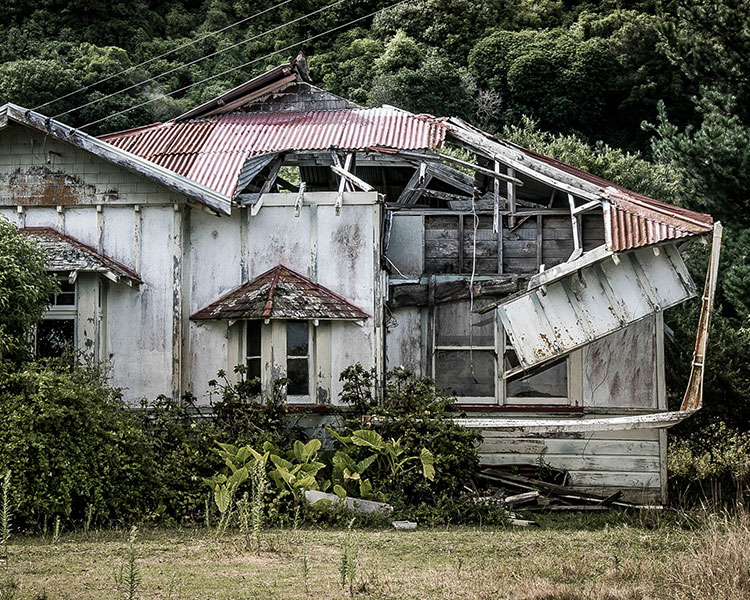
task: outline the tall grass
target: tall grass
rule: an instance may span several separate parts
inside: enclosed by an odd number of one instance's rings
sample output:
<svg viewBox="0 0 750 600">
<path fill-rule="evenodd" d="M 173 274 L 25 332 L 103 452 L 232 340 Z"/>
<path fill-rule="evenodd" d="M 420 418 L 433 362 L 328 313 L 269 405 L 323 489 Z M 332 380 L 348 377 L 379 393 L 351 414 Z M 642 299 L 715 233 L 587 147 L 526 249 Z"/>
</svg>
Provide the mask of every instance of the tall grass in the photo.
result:
<svg viewBox="0 0 750 600">
<path fill-rule="evenodd" d="M 698 530 L 689 551 L 687 560 L 676 561 L 666 578 L 673 592 L 673 599 L 678 600 L 736 600 L 750 597 L 750 514 L 744 510 L 731 515 L 717 516 L 709 516 L 705 525 Z"/>
</svg>

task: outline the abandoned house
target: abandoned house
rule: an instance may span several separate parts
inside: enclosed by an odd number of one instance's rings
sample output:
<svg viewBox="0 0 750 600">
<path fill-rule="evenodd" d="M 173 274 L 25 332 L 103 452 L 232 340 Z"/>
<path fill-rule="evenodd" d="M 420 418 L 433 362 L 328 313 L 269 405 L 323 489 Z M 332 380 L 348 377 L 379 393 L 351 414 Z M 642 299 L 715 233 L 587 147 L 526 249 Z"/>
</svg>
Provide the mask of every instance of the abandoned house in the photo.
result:
<svg viewBox="0 0 750 600">
<path fill-rule="evenodd" d="M 461 120 L 412 114 L 392 107 L 363 108 L 312 85 L 305 69 L 292 60 L 171 121 L 95 138 L 14 104 L 0 108 L 0 213 L 49 250 L 49 269 L 58 274 L 62 287 L 37 332 L 37 352 L 47 356 L 73 345 L 94 359 L 110 361 L 113 382 L 130 402 L 189 392 L 209 404 L 209 380 L 243 362 L 268 394 L 277 378 L 287 377 L 286 400 L 321 415 L 339 399 L 341 370 L 357 362 L 381 375 L 399 364 L 433 378 L 464 407 L 467 425 L 483 429 L 482 461 L 489 465 L 536 464 L 540 459 L 569 472 L 568 484 L 593 491 L 624 489 L 639 500 L 663 501 L 666 493 L 666 429 L 700 407 L 702 363 L 721 230 L 711 217 L 657 202 L 544 156 L 487 135 Z M 665 396 L 663 310 L 697 296 L 681 255 L 682 245 L 714 238 L 714 244 L 692 381 L 682 411 L 668 412 Z"/>
</svg>

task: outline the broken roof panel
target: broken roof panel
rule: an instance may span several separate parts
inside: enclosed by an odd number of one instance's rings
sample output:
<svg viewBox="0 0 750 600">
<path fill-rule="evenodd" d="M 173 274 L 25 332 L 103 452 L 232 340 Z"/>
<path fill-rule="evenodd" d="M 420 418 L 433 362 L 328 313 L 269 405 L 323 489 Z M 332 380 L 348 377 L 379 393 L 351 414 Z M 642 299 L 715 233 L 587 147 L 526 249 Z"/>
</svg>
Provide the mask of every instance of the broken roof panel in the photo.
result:
<svg viewBox="0 0 750 600">
<path fill-rule="evenodd" d="M 407 150 L 424 150 L 442 145 L 446 130 L 441 121 L 433 117 L 413 114 L 393 108 L 384 108 L 297 112 L 256 113 L 238 112 L 195 120 L 159 123 L 149 127 L 110 134 L 102 138 L 113 145 L 163 166 L 229 197 L 236 193 L 238 176 L 247 158 L 252 155 L 286 151 L 324 151 L 334 148 L 344 151 L 363 151 L 375 146 Z"/>
<path fill-rule="evenodd" d="M 140 285 L 142 281 L 137 273 L 116 260 L 69 236 L 47 227 L 31 227 L 22 229 L 23 233 L 33 237 L 47 253 L 48 258 L 45 269 L 52 272 L 94 272 L 101 273 L 114 281 L 125 278 L 129 284 Z"/>
<path fill-rule="evenodd" d="M 686 236 L 711 233 L 713 229 L 713 220 L 711 216 L 660 202 L 626 189 L 601 178 L 554 159 L 490 135 L 456 118 L 451 118 L 446 123 L 450 135 L 488 157 L 515 168 L 519 172 L 546 182 L 553 187 L 588 200 L 601 199 L 605 201 L 605 233 L 607 248 L 612 251 L 622 251 Z"/>
<path fill-rule="evenodd" d="M 191 315 L 193 320 L 284 319 L 358 320 L 368 318 L 367 314 L 335 293 L 282 265 L 279 265 L 230 292 L 215 302 Z"/>
</svg>

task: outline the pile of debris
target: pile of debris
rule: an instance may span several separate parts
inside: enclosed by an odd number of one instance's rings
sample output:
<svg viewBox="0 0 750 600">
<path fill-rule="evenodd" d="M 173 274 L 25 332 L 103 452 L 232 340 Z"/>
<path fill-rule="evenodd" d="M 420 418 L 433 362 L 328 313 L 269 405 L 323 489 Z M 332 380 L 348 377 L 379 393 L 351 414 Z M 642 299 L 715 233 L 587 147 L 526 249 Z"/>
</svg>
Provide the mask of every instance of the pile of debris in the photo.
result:
<svg viewBox="0 0 750 600">
<path fill-rule="evenodd" d="M 493 495 L 476 497 L 475 502 L 489 503 L 501 506 L 509 510 L 521 510 L 525 512 L 603 512 L 615 508 L 623 510 L 652 509 L 660 507 L 642 505 L 622 500 L 623 492 L 618 490 L 607 497 L 580 491 L 567 486 L 567 472 L 561 471 L 552 473 L 547 478 L 560 483 L 553 483 L 496 468 L 484 468 L 479 475 L 487 484 Z M 510 511 L 510 524 L 525 526 L 538 525 L 536 522 L 520 518 Z"/>
</svg>

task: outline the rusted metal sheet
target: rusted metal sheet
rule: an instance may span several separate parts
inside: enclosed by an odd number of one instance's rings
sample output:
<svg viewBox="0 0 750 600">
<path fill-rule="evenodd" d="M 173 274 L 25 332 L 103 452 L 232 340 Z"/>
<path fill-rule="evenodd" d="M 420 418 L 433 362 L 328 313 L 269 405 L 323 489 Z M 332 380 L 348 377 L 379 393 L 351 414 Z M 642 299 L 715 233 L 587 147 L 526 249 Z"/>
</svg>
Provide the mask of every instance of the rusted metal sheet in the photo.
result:
<svg viewBox="0 0 750 600">
<path fill-rule="evenodd" d="M 132 284 L 138 285 L 143 283 L 138 274 L 121 263 L 85 244 L 73 238 L 48 227 L 31 227 L 20 230 L 24 233 L 34 238 L 47 253 L 48 258 L 45 269 L 52 272 L 97 272 L 105 274 L 111 279 L 116 280 L 122 277 Z"/>
<path fill-rule="evenodd" d="M 608 248 L 615 252 L 658 243 L 667 240 L 711 233 L 713 222 L 710 216 L 672 206 L 644 197 L 639 197 L 629 192 L 609 187 L 606 191 L 609 201 L 604 204 L 605 231 Z"/>
<path fill-rule="evenodd" d="M 283 319 L 335 319 L 356 320 L 369 318 L 367 314 L 337 294 L 282 265 L 279 265 L 227 294 L 220 299 L 192 315 L 192 320 Z"/>
<path fill-rule="evenodd" d="M 573 271 L 565 276 L 509 300 L 498 307 L 498 314 L 518 356 L 521 366 L 505 375 L 512 374 L 552 360 L 614 332 L 653 313 L 669 308 L 695 295 L 695 286 L 680 255 L 672 243 L 657 248 L 643 248 L 600 260 Z"/>
<path fill-rule="evenodd" d="M 291 113 L 248 113 L 238 112 L 196 120 L 155 124 L 149 128 L 117 133 L 102 138 L 117 147 L 142 157 L 230 197 L 237 191 L 237 180 L 248 156 L 289 150 L 298 151 L 324 151 L 332 148 L 348 151 L 362 151 L 374 146 L 411 150 L 422 150 L 441 146 L 446 130 L 441 121 L 433 117 L 417 115 L 391 108 L 375 108 Z"/>
<path fill-rule="evenodd" d="M 515 170 L 520 174 L 536 179 L 554 188 L 586 200 L 604 200 L 606 247 L 613 251 L 622 251 L 692 235 L 709 234 L 712 229 L 712 218 L 708 215 L 669 205 L 630 191 L 601 178 L 554 159 L 490 135 L 456 118 L 446 120 L 450 137 L 485 156 Z"/>
</svg>

